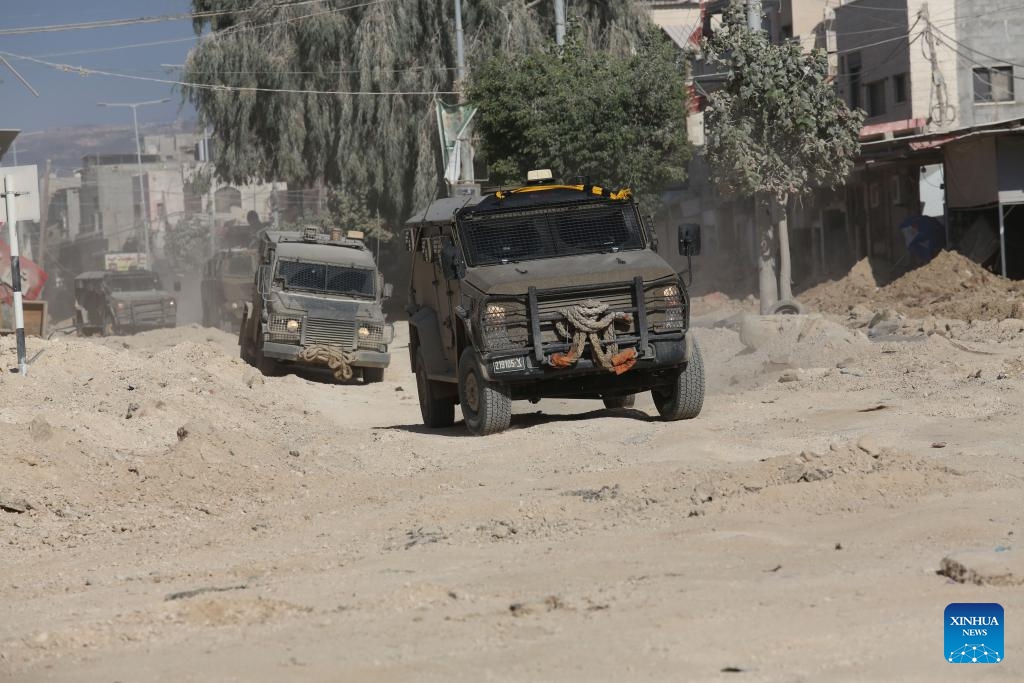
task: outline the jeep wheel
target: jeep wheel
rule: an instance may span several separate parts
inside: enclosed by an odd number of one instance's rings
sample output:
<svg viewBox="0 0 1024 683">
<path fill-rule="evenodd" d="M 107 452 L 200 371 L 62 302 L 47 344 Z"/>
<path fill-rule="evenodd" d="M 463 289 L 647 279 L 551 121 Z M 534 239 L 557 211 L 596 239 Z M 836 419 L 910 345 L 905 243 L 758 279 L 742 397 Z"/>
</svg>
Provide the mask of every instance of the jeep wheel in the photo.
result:
<svg viewBox="0 0 1024 683">
<path fill-rule="evenodd" d="M 415 372 L 421 413 L 424 425 L 430 428 L 438 428 L 449 427 L 454 424 L 454 397 L 438 395 L 438 383 L 427 379 L 426 366 L 421 352 L 417 352 Z"/>
<path fill-rule="evenodd" d="M 113 336 L 120 333 L 120 331 L 115 324 L 113 314 L 108 311 L 104 316 L 101 331 L 101 336 L 106 337 Z"/>
<path fill-rule="evenodd" d="M 266 357 L 261 349 L 257 349 L 254 358 L 254 366 L 265 376 L 271 377 L 280 374 L 280 363 L 275 359 Z"/>
<path fill-rule="evenodd" d="M 703 360 L 699 345 L 694 339 L 692 358 L 685 368 L 674 377 L 669 387 L 652 389 L 652 396 L 656 407 L 663 420 L 672 421 L 695 418 L 700 414 L 704 400 L 705 382 Z"/>
<path fill-rule="evenodd" d="M 256 366 L 256 361 L 253 340 L 254 333 L 250 329 L 252 322 L 249 318 L 243 317 L 240 327 L 239 334 L 240 355 L 241 359 L 252 366 Z"/>
<path fill-rule="evenodd" d="M 604 398 L 603 401 L 605 408 L 610 410 L 634 408 L 636 398 L 636 394 L 628 394 L 630 395 Z"/>
<path fill-rule="evenodd" d="M 363 381 L 367 384 L 383 382 L 385 369 L 383 368 L 377 368 L 367 367 L 362 370 Z"/>
<path fill-rule="evenodd" d="M 505 430 L 509 427 L 511 419 L 511 397 L 507 385 L 486 380 L 482 376 L 475 355 L 468 347 L 462 354 L 459 363 L 459 391 L 460 405 L 467 429 L 474 435 L 482 436 L 497 433 Z"/>
</svg>

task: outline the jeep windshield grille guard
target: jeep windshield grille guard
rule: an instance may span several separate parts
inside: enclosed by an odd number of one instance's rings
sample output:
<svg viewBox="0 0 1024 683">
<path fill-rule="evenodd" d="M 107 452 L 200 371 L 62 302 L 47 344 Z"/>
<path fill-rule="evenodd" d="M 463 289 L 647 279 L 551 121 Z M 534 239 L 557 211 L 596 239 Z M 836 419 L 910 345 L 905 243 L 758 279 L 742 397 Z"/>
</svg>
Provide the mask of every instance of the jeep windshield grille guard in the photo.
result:
<svg viewBox="0 0 1024 683">
<path fill-rule="evenodd" d="M 373 270 L 363 268 L 286 260 L 278 260 L 276 279 L 282 280 L 285 289 L 306 291 L 320 293 L 348 295 L 371 298 L 375 296 L 375 274 Z"/>
<path fill-rule="evenodd" d="M 639 217 L 633 204 L 600 202 L 596 203 L 574 203 L 533 208 L 470 214 L 459 219 L 460 232 L 470 267 L 576 255 L 642 249 L 644 245 Z"/>
<path fill-rule="evenodd" d="M 161 289 L 161 284 L 158 277 L 151 275 L 137 275 L 133 276 L 120 276 L 107 279 L 107 284 L 110 290 L 116 292 L 152 291 Z"/>
</svg>

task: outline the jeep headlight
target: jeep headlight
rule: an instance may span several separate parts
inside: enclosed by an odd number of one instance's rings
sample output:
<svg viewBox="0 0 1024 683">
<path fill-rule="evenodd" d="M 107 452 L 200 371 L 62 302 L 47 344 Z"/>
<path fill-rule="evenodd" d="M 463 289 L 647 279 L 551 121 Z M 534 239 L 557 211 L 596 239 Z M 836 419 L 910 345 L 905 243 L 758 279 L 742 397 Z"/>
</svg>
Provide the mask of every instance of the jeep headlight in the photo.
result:
<svg viewBox="0 0 1024 683">
<path fill-rule="evenodd" d="M 357 328 L 357 346 L 360 348 L 381 351 L 385 351 L 386 339 L 385 330 L 387 326 L 373 322 L 360 322 Z"/>
<path fill-rule="evenodd" d="M 668 285 L 659 285 L 646 290 L 645 297 L 648 323 L 655 332 L 666 332 L 684 329 L 686 324 L 685 299 L 681 288 L 677 283 Z"/>
<path fill-rule="evenodd" d="M 526 313 L 525 306 L 515 301 L 505 301 L 498 303 L 489 303 L 483 308 L 480 319 L 483 344 L 487 350 L 502 350 L 518 348 L 525 346 L 528 338 L 526 322 Z"/>
<path fill-rule="evenodd" d="M 300 339 L 302 322 L 301 316 L 294 314 L 287 314 L 275 313 L 270 316 L 269 321 L 269 330 L 270 340 L 274 342 L 291 343 L 298 343 Z"/>
</svg>

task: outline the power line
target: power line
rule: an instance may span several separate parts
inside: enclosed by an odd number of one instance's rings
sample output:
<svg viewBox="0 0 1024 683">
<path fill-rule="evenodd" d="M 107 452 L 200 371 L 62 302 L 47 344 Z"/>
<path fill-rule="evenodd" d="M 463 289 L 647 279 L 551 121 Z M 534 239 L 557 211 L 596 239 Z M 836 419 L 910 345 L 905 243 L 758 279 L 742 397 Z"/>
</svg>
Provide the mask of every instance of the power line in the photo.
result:
<svg viewBox="0 0 1024 683">
<path fill-rule="evenodd" d="M 23 55 L 0 51 L 0 55 L 23 61 L 27 61 L 68 73 L 76 73 L 83 76 L 98 75 L 146 82 L 150 82 L 201 90 L 212 90 L 226 92 L 259 92 L 285 94 L 300 94 L 350 96 L 430 96 L 459 94 L 455 91 L 427 90 L 412 91 L 352 91 L 276 88 L 269 88 L 254 86 L 233 86 L 183 81 L 175 79 L 161 78 L 121 73 L 75 65 L 61 64 Z"/>
<path fill-rule="evenodd" d="M 966 45 L 933 26 L 935 32 L 944 38 L 969 51 L 980 56 L 994 61 L 1004 65 L 1010 65 L 1024 69 L 1024 64 L 1017 63 L 1003 58 L 993 56 Z M 992 66 L 990 65 L 981 65 L 984 66 Z"/>
<path fill-rule="evenodd" d="M 228 10 L 174 14 L 84 22 L 4 29 L 0 29 L 0 36 L 9 36 L 48 32 L 58 32 L 107 28 L 174 21 L 202 19 L 246 12 L 262 11 L 260 7 L 247 9 Z M 293 2 L 275 4 L 266 9 L 278 9 L 295 7 L 323 2 L 323 0 L 297 0 Z M 375 0 L 357 5 L 335 9 L 329 11 L 337 11 L 357 8 L 380 3 L 388 0 Z"/>
</svg>

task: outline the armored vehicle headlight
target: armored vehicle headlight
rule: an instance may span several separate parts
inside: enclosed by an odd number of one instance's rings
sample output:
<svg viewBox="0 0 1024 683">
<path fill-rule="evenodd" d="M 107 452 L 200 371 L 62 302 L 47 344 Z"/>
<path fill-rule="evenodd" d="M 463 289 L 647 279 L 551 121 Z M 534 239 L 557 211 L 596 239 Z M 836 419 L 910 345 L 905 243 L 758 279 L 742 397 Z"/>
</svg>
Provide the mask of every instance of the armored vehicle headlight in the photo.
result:
<svg viewBox="0 0 1024 683">
<path fill-rule="evenodd" d="M 373 349 L 383 351 L 383 347 L 387 342 L 385 335 L 386 326 L 372 323 L 359 324 L 361 325 L 357 330 L 357 344 L 359 348 Z"/>
<path fill-rule="evenodd" d="M 677 306 L 681 305 L 681 293 L 678 286 L 674 285 L 663 288 L 661 293 L 668 304 Z"/>
<path fill-rule="evenodd" d="M 123 310 L 124 308 L 124 303 L 119 301 L 119 302 L 116 303 L 116 308 L 119 310 Z"/>
<path fill-rule="evenodd" d="M 507 310 L 505 306 L 494 304 L 489 304 L 486 308 L 483 321 L 485 325 L 500 325 L 505 323 L 505 321 Z"/>
<path fill-rule="evenodd" d="M 669 285 L 659 285 L 647 290 L 645 297 L 648 323 L 656 332 L 667 332 L 684 329 L 686 322 L 684 298 L 681 288 L 676 284 Z"/>
<path fill-rule="evenodd" d="M 489 303 L 484 309 L 481 317 L 482 329 L 482 340 L 485 347 L 489 350 L 502 350 L 516 348 L 525 345 L 527 337 L 526 318 L 526 309 L 522 304 L 512 301 L 499 303 Z"/>
<path fill-rule="evenodd" d="M 176 306 L 176 302 L 174 299 L 170 299 L 169 301 L 168 299 L 168 305 L 172 307 L 175 306 Z"/>
<path fill-rule="evenodd" d="M 293 319 L 291 319 L 286 322 L 286 330 L 291 333 L 295 333 L 298 332 L 300 325 L 300 321 Z"/>
</svg>

